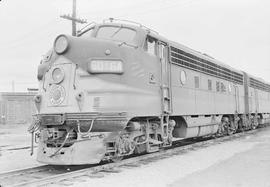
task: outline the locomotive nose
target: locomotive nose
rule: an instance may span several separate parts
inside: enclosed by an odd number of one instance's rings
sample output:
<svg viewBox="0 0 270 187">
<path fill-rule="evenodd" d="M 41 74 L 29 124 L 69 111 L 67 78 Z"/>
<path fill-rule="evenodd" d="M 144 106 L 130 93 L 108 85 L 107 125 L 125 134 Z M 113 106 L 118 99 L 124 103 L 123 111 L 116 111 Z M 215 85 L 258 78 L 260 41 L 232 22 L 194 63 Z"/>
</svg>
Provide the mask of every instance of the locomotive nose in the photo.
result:
<svg viewBox="0 0 270 187">
<path fill-rule="evenodd" d="M 119 43 L 109 40 L 91 37 L 87 38 L 81 37 L 76 37 L 62 34 L 62 35 L 57 36 L 54 42 L 54 51 L 59 55 L 63 54 L 68 56 L 72 58 L 72 57 L 76 57 L 76 60 L 80 60 L 82 58 L 96 58 L 105 57 L 103 58 L 110 57 L 120 57 L 121 49 L 125 48 L 123 46 L 119 46 Z"/>
</svg>

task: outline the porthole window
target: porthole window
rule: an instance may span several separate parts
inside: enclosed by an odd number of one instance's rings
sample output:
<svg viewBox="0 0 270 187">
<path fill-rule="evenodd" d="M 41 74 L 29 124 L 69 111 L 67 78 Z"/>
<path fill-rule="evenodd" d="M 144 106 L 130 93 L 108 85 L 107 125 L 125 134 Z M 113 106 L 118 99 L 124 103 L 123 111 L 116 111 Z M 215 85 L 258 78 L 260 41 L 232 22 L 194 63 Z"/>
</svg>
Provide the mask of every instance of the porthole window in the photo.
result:
<svg viewBox="0 0 270 187">
<path fill-rule="evenodd" d="M 186 72 L 183 70 L 180 72 L 180 81 L 182 85 L 186 84 L 187 78 Z"/>
</svg>

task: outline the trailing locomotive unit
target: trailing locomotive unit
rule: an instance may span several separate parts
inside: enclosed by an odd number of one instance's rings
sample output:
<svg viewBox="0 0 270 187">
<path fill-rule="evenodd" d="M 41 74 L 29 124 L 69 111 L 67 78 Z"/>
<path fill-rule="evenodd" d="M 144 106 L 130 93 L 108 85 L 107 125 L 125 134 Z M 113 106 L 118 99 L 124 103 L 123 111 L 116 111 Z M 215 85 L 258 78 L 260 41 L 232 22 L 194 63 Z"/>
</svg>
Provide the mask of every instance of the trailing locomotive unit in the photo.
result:
<svg viewBox="0 0 270 187">
<path fill-rule="evenodd" d="M 39 141 L 37 160 L 43 163 L 65 165 L 98 163 L 103 160 L 116 160 L 126 155 L 157 151 L 161 148 L 171 146 L 172 142 L 188 138 L 218 134 L 229 134 L 238 130 L 254 128 L 259 124 L 269 120 L 270 104 L 270 86 L 263 81 L 221 63 L 213 58 L 166 39 L 144 26 L 111 19 L 101 24 L 92 25 L 85 29 L 76 37 L 61 35 L 55 39 L 53 48 L 43 59 L 38 69 L 38 78 L 40 86 L 39 93 L 35 98 L 35 102 L 38 112 L 34 119 L 32 132 L 36 131 L 35 139 Z"/>
</svg>

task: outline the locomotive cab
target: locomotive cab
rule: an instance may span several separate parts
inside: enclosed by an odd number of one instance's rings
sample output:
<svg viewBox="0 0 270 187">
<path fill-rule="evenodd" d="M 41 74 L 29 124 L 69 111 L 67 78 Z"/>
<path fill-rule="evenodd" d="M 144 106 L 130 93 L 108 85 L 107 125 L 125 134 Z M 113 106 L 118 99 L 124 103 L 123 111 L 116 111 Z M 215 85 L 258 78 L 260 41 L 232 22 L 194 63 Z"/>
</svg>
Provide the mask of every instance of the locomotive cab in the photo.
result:
<svg viewBox="0 0 270 187">
<path fill-rule="evenodd" d="M 166 43 L 160 42 L 143 29 L 137 27 L 119 24 L 101 24 L 80 33 L 79 37 L 74 37 L 63 35 L 58 36 L 54 43 L 54 49 L 48 54 L 39 67 L 38 78 L 42 84 L 41 90 L 44 94 L 48 93 L 48 97 L 40 96 L 41 102 L 37 104 L 40 111 L 45 113 L 48 108 L 51 112 L 59 112 L 60 106 L 62 105 L 78 112 L 82 112 L 84 106 L 75 107 L 74 105 L 79 105 L 71 101 L 77 101 L 88 95 L 99 92 L 103 94 L 104 89 L 112 89 L 116 92 L 129 90 L 133 94 L 137 93 L 145 95 L 155 94 L 154 100 L 159 100 L 157 92 L 162 83 L 169 85 L 169 78 L 165 76 L 168 72 L 168 67 L 165 66 L 168 61 L 168 47 Z M 116 105 L 107 100 L 103 102 L 98 98 L 91 100 L 92 108 L 87 107 L 86 111 L 97 112 L 108 112 L 115 111 L 131 113 L 136 113 L 143 107 L 135 105 L 146 102 L 144 96 L 137 99 L 144 99 L 144 101 L 130 104 L 124 104 L 124 102 L 119 102 L 120 106 Z M 58 93 L 62 93 L 66 95 L 55 100 L 52 93 L 48 92 L 49 88 L 57 88 L 53 85 L 58 85 Z M 53 111 L 53 108 L 40 107 L 44 102 L 57 106 L 57 110 Z M 151 113 L 162 112 L 158 105 L 162 103 L 151 100 L 157 108 Z M 131 101 L 126 97 L 119 98 L 117 92 L 113 100 L 117 99 L 121 100 L 126 99 L 127 103 Z M 56 77 L 64 81 L 55 81 Z M 51 101 L 44 100 L 51 96 Z M 160 66 L 160 61 L 163 61 L 163 67 Z M 161 68 L 165 71 L 160 75 Z M 71 98 L 70 95 L 74 95 L 79 96 Z M 102 102 L 106 106 L 100 107 Z M 66 107 L 63 111 L 67 112 Z M 63 85 L 65 87 L 59 88 Z"/>
</svg>

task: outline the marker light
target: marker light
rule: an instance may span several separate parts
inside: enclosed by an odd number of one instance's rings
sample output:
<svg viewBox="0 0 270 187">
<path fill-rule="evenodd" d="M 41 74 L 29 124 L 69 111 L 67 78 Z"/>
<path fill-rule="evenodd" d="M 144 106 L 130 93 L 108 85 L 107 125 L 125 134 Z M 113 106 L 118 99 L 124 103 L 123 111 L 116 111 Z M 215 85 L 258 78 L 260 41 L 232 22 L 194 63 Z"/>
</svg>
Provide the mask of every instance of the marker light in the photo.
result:
<svg viewBox="0 0 270 187">
<path fill-rule="evenodd" d="M 63 81 L 64 77 L 64 75 L 65 75 L 63 70 L 62 69 L 57 67 L 58 68 L 54 68 L 52 72 L 52 78 L 55 84 L 56 83 L 57 84 Z"/>
<path fill-rule="evenodd" d="M 118 60 L 92 60 L 92 61 L 88 63 L 88 71 L 91 73 L 109 73 L 122 74 L 123 72 L 123 65 L 122 61 Z"/>
<path fill-rule="evenodd" d="M 54 49 L 57 54 L 61 54 L 65 52 L 67 50 L 68 46 L 68 40 L 66 36 L 64 35 L 60 35 L 55 39 L 54 44 Z"/>
</svg>

